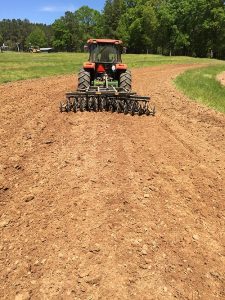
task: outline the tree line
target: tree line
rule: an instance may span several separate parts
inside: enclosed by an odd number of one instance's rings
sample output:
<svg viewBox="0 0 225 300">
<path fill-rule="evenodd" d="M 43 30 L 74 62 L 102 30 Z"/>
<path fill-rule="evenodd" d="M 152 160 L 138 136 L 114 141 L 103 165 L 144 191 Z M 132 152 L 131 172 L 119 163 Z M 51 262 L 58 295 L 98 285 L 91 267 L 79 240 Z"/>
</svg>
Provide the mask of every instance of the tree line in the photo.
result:
<svg viewBox="0 0 225 300">
<path fill-rule="evenodd" d="M 3 19 L 0 23 L 0 46 L 4 45 L 8 47 L 12 50 L 19 50 L 23 51 L 27 50 L 32 42 L 33 42 L 32 37 L 37 37 L 33 38 L 35 43 L 37 38 L 37 42 L 41 41 L 41 46 L 51 45 L 53 36 L 53 32 L 52 27 L 44 24 L 32 24 L 29 20 L 25 19 L 26 20 L 14 19 L 11 20 L 7 19 Z"/>
<path fill-rule="evenodd" d="M 122 39 L 127 47 L 129 53 L 155 53 L 167 55 L 184 55 L 202 57 L 213 56 L 219 58 L 225 58 L 225 0 L 173 0 L 106 0 L 102 13 L 87 6 L 83 6 L 74 12 L 67 12 L 60 18 L 56 20 L 52 25 L 34 24 L 26 20 L 4 20 L 0 21 L 0 46 L 3 42 L 11 48 L 16 48 L 19 42 L 20 49 L 25 50 L 30 46 L 50 46 L 59 51 L 82 51 L 85 43 L 88 38 L 93 38 L 100 37 Z"/>
</svg>

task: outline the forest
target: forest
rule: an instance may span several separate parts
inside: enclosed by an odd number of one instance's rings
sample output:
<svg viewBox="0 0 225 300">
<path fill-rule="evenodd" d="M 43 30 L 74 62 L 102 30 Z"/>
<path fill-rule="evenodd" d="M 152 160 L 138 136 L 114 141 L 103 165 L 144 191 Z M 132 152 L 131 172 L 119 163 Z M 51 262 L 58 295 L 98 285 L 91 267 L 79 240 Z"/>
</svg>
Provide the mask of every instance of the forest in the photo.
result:
<svg viewBox="0 0 225 300">
<path fill-rule="evenodd" d="M 32 23 L 28 20 L 13 19 L 13 20 L 4 19 L 0 21 L 0 45 L 4 44 L 13 50 L 27 51 L 29 46 L 52 47 L 57 51 L 78 52 L 82 51 L 87 39 L 99 37 L 122 39 L 127 49 L 128 53 L 148 53 L 168 55 L 185 55 L 195 57 L 206 57 L 225 58 L 225 1 L 221 0 L 111 0 L 106 0 L 103 10 L 100 12 L 87 6 L 83 6 L 74 12 L 67 12 L 60 18 L 55 20 L 53 24 L 49 25 Z"/>
</svg>

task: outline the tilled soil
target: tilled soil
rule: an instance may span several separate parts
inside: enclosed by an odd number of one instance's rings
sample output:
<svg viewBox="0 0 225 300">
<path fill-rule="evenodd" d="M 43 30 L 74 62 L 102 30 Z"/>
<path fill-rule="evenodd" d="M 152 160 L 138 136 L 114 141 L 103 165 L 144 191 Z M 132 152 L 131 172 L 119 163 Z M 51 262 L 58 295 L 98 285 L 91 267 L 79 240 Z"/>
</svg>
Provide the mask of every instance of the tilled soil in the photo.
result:
<svg viewBox="0 0 225 300">
<path fill-rule="evenodd" d="M 171 79 L 191 66 L 179 65 L 148 68 L 133 70 L 134 88 L 139 94 L 150 95 L 157 108 L 156 117 L 134 116 L 113 113 L 58 113 L 58 101 L 64 98 L 65 92 L 75 87 L 75 76 L 62 76 L 0 85 L 1 118 L 0 199 L 0 299 L 93 299 L 141 299 L 225 299 L 225 239 L 224 235 L 225 165 L 225 116 L 212 110 L 190 101 L 175 89 Z"/>
</svg>

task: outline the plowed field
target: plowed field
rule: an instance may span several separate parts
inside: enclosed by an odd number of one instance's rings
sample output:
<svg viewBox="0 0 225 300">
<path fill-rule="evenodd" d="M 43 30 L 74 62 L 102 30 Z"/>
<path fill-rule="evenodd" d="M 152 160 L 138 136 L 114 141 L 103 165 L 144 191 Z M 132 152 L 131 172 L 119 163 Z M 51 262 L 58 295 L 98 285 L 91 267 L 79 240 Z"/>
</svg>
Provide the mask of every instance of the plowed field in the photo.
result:
<svg viewBox="0 0 225 300">
<path fill-rule="evenodd" d="M 133 70 L 134 90 L 143 95 L 150 95 L 157 109 L 156 117 L 137 116 L 133 117 L 114 113 L 59 113 L 57 105 L 67 91 L 75 88 L 75 76 L 66 76 L 24 81 L 0 85 L 0 147 L 0 294 L 0 299 L 80 299 L 93 300 L 136 299 L 140 300 L 157 299 L 225 299 L 225 212 L 225 116 L 188 100 L 176 89 L 171 80 L 185 70 L 194 66 L 172 65 Z"/>
</svg>

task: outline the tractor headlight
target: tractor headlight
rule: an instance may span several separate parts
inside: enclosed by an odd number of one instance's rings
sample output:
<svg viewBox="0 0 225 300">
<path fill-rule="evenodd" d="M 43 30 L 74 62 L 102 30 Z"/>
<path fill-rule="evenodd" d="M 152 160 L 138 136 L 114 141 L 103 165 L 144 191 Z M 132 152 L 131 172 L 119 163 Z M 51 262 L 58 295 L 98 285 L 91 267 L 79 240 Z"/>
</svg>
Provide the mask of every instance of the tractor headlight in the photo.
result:
<svg viewBox="0 0 225 300">
<path fill-rule="evenodd" d="M 112 66 L 112 71 L 114 72 L 116 69 L 115 65 Z"/>
</svg>

